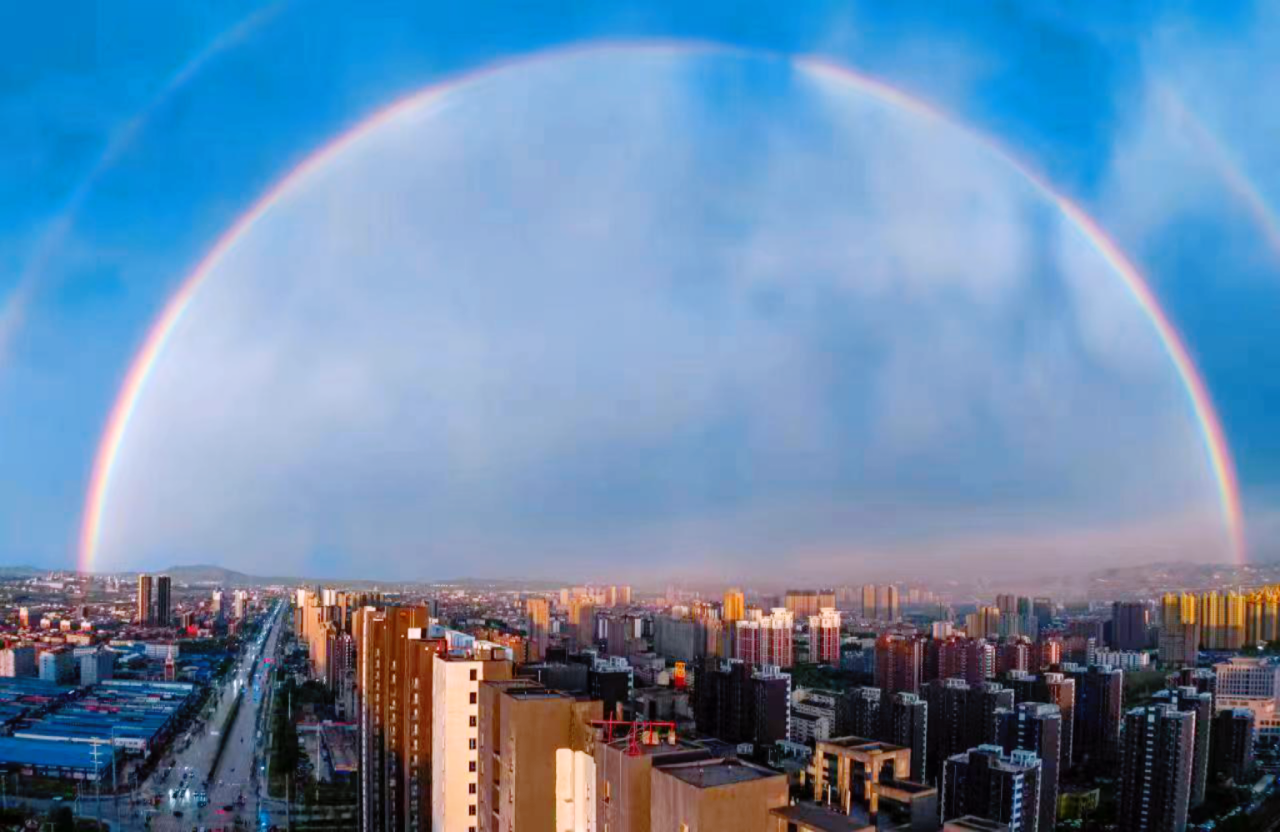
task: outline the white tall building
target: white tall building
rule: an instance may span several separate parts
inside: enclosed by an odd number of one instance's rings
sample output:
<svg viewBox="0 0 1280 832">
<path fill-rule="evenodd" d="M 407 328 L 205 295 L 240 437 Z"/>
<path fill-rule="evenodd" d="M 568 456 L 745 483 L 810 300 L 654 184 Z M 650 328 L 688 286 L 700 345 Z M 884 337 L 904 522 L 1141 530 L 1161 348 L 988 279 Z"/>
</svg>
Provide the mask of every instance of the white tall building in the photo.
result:
<svg viewBox="0 0 1280 832">
<path fill-rule="evenodd" d="M 37 674 L 36 651 L 34 646 L 17 646 L 0 651 L 0 677 L 35 677 Z"/>
<path fill-rule="evenodd" d="M 243 590 L 236 590 L 234 593 L 233 609 L 235 619 L 242 620 L 246 617 L 249 597 L 247 591 Z"/>
<path fill-rule="evenodd" d="M 835 608 L 821 608 L 820 615 L 809 616 L 810 662 L 832 665 L 838 665 L 840 661 L 841 635 L 841 614 Z"/>
<path fill-rule="evenodd" d="M 555 826 L 556 832 L 596 832 L 596 770 L 594 758 L 586 752 L 565 747 L 556 750 L 556 799 Z"/>
<path fill-rule="evenodd" d="M 481 826 L 478 814 L 478 720 L 479 685 L 481 681 L 511 679 L 512 665 L 507 648 L 485 641 L 472 641 L 464 634 L 446 630 L 450 651 L 434 656 L 432 687 L 432 829 L 436 832 L 474 832 Z"/>
<path fill-rule="evenodd" d="M 1216 664 L 1213 669 L 1217 675 L 1217 709 L 1222 710 L 1234 707 L 1251 707 L 1250 699 L 1255 704 L 1260 700 L 1268 700 L 1274 704 L 1280 687 L 1280 664 L 1269 658 L 1233 656 L 1226 662 Z"/>
<path fill-rule="evenodd" d="M 759 610 L 748 611 L 749 619 L 736 622 L 737 638 L 735 657 L 754 666 L 771 665 L 788 668 L 794 665 L 793 645 L 794 615 L 784 608 L 774 608 L 767 617 Z"/>
<path fill-rule="evenodd" d="M 80 684 L 84 686 L 96 684 L 113 678 L 116 655 L 115 651 L 103 648 L 99 648 L 79 657 L 79 663 Z"/>
</svg>

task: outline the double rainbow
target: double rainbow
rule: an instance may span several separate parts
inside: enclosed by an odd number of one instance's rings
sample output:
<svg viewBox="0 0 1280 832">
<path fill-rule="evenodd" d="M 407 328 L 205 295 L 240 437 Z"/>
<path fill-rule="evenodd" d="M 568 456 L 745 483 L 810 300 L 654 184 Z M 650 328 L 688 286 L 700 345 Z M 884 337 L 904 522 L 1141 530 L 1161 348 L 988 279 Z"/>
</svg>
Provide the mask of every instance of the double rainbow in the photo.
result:
<svg viewBox="0 0 1280 832">
<path fill-rule="evenodd" d="M 131 364 L 111 410 L 95 456 L 83 513 L 79 544 L 78 569 L 91 572 L 99 548 L 113 472 L 139 400 L 165 346 L 214 269 L 241 237 L 296 185 L 371 133 L 407 114 L 499 72 L 578 54 L 619 50 L 679 53 L 768 54 L 704 42 L 627 42 L 607 41 L 550 50 L 495 63 L 431 86 L 379 110 L 313 153 L 260 197 L 218 240 L 167 302 Z M 1095 220 L 992 138 L 957 122 L 938 109 L 892 86 L 821 57 L 774 55 L 809 74 L 845 85 L 890 105 L 951 126 L 997 154 L 1021 174 L 1078 229 L 1115 272 L 1150 321 L 1183 386 L 1200 431 L 1217 488 L 1231 553 L 1237 562 L 1244 562 L 1246 550 L 1240 494 L 1234 465 L 1220 421 L 1205 384 L 1182 339 L 1138 269 Z"/>
</svg>

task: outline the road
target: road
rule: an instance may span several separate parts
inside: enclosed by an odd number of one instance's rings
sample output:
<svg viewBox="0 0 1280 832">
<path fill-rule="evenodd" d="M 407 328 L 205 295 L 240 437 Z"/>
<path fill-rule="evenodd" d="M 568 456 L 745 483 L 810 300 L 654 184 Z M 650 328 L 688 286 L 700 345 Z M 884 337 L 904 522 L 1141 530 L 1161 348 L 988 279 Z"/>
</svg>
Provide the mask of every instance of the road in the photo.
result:
<svg viewBox="0 0 1280 832">
<path fill-rule="evenodd" d="M 276 605 L 259 636 L 224 684 L 215 713 L 206 722 L 206 732 L 188 739 L 183 735 L 176 741 L 171 774 L 163 764 L 138 791 L 139 802 L 129 812 L 129 798 L 122 799 L 121 829 L 142 829 L 144 813 L 150 812 L 152 830 L 188 830 L 195 827 L 216 828 L 221 827 L 267 825 L 273 822 L 269 811 L 259 801 L 255 768 L 260 765 L 258 731 L 266 715 L 268 659 L 275 660 L 286 604 Z M 216 771 L 211 772 L 226 721 L 238 698 L 240 705 Z M 102 817 L 109 822 L 115 821 L 115 807 L 103 806 Z M 202 807 L 197 797 L 202 790 L 207 792 L 208 804 Z M 161 797 L 158 807 L 149 808 L 155 794 Z M 82 807 L 82 814 L 93 814 Z"/>
</svg>

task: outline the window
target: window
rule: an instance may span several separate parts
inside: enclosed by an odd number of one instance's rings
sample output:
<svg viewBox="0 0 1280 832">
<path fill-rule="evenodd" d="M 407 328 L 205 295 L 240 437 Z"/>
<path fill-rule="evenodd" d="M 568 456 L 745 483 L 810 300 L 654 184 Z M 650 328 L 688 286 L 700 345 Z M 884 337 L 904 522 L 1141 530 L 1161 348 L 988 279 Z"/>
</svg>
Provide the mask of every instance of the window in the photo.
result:
<svg viewBox="0 0 1280 832">
<path fill-rule="evenodd" d="M 469 672 L 469 677 L 470 681 L 477 681 L 477 670 L 472 668 Z"/>
<path fill-rule="evenodd" d="M 469 717 L 469 723 L 470 727 L 477 727 L 477 716 L 473 715 Z"/>
<path fill-rule="evenodd" d="M 478 700 L 478 692 L 471 692 L 469 695 L 470 704 L 477 704 Z"/>
<path fill-rule="evenodd" d="M 476 816 L 477 812 L 476 804 L 471 804 L 468 808 L 468 812 L 469 816 Z M 687 832 L 687 827 L 685 827 L 684 832 Z"/>
<path fill-rule="evenodd" d="M 469 771 L 474 773 L 477 769 L 477 765 L 476 761 L 469 761 Z"/>
<path fill-rule="evenodd" d="M 477 742 L 476 738 L 469 738 L 469 750 L 476 750 L 477 746 Z"/>
<path fill-rule="evenodd" d="M 470 794 L 477 794 L 477 784 L 473 783 L 468 784 L 468 789 Z"/>
</svg>

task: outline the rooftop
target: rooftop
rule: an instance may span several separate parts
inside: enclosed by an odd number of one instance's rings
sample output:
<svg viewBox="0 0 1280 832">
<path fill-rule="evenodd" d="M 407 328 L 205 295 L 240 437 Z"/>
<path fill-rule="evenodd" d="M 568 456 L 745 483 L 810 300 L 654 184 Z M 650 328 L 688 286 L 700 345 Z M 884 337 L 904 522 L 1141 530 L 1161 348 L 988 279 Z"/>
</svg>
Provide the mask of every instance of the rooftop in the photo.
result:
<svg viewBox="0 0 1280 832">
<path fill-rule="evenodd" d="M 806 830 L 817 832 L 865 832 L 877 828 L 868 822 L 866 817 L 861 814 L 847 815 L 815 803 L 801 803 L 795 805 L 772 809 L 770 813 L 773 817 L 781 818 Z"/>
<path fill-rule="evenodd" d="M 652 745 L 643 743 L 637 743 L 642 756 L 649 757 L 663 757 L 678 755 L 676 759 L 659 761 L 659 765 L 675 764 L 688 760 L 708 759 L 712 756 L 706 749 L 701 746 L 680 738 L 674 746 L 664 742 Z M 615 733 L 615 739 L 605 746 L 626 755 L 629 747 L 629 739 L 626 733 L 627 728 L 615 729 L 623 733 Z"/>
<path fill-rule="evenodd" d="M 848 736 L 819 741 L 818 746 L 845 748 L 869 754 L 878 753 L 894 753 L 909 750 L 902 746 L 855 736 Z"/>
<path fill-rule="evenodd" d="M 714 788 L 770 778 L 785 778 L 784 774 L 760 766 L 733 759 L 714 758 L 661 766 L 660 771 L 698 788 Z"/>
<path fill-rule="evenodd" d="M 10 737 L 0 737 L 0 764 L 11 764 L 79 769 L 99 772 L 109 767 L 112 756 L 110 750 L 88 744 L 49 740 L 29 739 Z"/>
<path fill-rule="evenodd" d="M 945 828 L 949 830 L 973 830 L 973 832 L 1003 832 L 1009 829 L 1008 825 L 1000 822 L 973 816 L 965 816 L 960 818 L 947 821 Z"/>
</svg>

